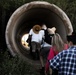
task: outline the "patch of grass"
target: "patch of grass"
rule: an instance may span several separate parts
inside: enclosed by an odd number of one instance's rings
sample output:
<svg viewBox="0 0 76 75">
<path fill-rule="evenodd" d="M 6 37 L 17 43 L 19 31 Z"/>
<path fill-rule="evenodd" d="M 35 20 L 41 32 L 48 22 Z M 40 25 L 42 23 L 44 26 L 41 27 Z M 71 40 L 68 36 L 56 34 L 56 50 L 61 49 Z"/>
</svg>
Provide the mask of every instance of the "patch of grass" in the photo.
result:
<svg viewBox="0 0 76 75">
<path fill-rule="evenodd" d="M 13 58 L 10 58 L 10 54 L 9 56 L 8 51 L 7 51 L 3 53 L 1 51 L 0 54 L 0 75 L 39 75 L 39 74 L 35 69 L 33 66 L 33 65 L 27 63 L 22 59 L 17 56 Z"/>
</svg>

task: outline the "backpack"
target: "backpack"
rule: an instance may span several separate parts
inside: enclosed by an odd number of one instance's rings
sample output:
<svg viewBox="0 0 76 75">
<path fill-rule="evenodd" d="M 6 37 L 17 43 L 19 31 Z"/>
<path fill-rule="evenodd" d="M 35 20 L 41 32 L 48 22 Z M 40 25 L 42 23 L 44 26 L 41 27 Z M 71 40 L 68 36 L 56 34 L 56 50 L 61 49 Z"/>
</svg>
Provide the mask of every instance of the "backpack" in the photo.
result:
<svg viewBox="0 0 76 75">
<path fill-rule="evenodd" d="M 31 41 L 32 35 L 29 35 L 26 41 L 27 42 L 30 47 L 31 45 Z"/>
<path fill-rule="evenodd" d="M 44 30 L 45 35 L 43 36 L 45 36 L 44 41 L 49 44 L 51 45 L 52 36 L 55 34 L 49 34 L 48 30 L 46 30 L 48 29 Z"/>
</svg>

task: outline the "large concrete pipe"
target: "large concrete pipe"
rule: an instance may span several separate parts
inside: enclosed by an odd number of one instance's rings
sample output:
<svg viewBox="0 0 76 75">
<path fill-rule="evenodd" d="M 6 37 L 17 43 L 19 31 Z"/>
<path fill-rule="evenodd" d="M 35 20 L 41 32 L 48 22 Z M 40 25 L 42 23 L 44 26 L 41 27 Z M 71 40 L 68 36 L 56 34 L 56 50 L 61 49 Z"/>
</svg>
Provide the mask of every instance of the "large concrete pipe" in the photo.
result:
<svg viewBox="0 0 76 75">
<path fill-rule="evenodd" d="M 67 34 L 71 34 L 73 30 L 72 25 L 69 19 L 65 13 L 60 8 L 53 4 L 47 3 L 49 2 L 39 1 L 34 1 L 23 5 L 16 10 L 12 15 L 9 20 L 6 28 L 6 34 L 5 32 L 6 37 L 6 41 L 8 48 L 13 56 L 16 54 L 20 54 L 18 55 L 24 57 L 27 61 L 29 60 L 33 62 L 28 56 L 27 48 L 24 48 L 21 43 L 21 39 L 23 35 L 24 34 L 28 33 L 30 29 L 31 29 L 34 24 L 40 24 L 44 23 L 48 26 L 46 27 L 50 27 L 50 28 L 54 26 L 54 27 L 58 28 L 57 29 L 56 33 L 57 31 L 61 36 L 63 39 L 65 43 L 66 41 L 66 36 Z"/>
</svg>

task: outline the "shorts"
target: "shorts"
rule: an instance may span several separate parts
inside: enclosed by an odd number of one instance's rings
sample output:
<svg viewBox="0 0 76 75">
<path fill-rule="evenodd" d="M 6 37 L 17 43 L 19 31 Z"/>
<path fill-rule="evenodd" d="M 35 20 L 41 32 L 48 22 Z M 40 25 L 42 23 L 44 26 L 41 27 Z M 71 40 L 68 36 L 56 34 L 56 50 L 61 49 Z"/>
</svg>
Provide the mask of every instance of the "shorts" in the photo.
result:
<svg viewBox="0 0 76 75">
<path fill-rule="evenodd" d="M 41 44 L 37 42 L 32 41 L 31 43 L 32 51 L 32 52 L 36 52 L 36 50 L 40 51 L 41 47 Z"/>
<path fill-rule="evenodd" d="M 42 47 L 40 51 L 40 55 L 44 58 L 47 58 L 49 52 L 51 47 L 47 46 L 49 47 Z"/>
</svg>

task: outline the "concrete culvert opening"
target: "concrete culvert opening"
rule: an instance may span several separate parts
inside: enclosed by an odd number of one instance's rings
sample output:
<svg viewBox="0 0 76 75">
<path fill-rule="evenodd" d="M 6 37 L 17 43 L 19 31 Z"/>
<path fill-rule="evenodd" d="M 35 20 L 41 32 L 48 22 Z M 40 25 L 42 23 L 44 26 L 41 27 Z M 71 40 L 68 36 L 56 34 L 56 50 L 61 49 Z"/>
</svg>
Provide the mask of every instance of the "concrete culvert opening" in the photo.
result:
<svg viewBox="0 0 76 75">
<path fill-rule="evenodd" d="M 24 47 L 23 46 L 21 42 L 22 37 L 24 34 L 28 34 L 29 30 L 36 24 L 40 24 L 40 26 L 43 22 L 44 23 L 48 26 L 47 27 L 51 28 L 52 27 L 56 27 L 57 31 L 56 29 L 56 32 L 59 33 L 64 41 L 65 43 L 66 41 L 66 36 L 67 34 L 71 34 L 73 30 L 72 25 L 68 17 L 67 16 L 60 8 L 53 4 L 47 3 L 49 2 L 39 1 L 36 1 L 32 2 L 25 4 L 20 7 L 13 13 L 8 22 L 6 29 L 6 34 L 5 32 L 7 46 L 9 49 L 9 50 L 13 56 L 17 54 L 22 57 L 27 61 L 30 61 L 32 63 L 37 61 L 34 61 L 28 57 L 28 50 L 29 52 L 28 48 Z"/>
</svg>

